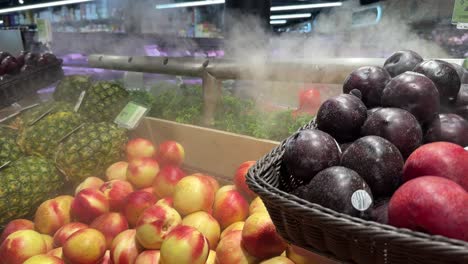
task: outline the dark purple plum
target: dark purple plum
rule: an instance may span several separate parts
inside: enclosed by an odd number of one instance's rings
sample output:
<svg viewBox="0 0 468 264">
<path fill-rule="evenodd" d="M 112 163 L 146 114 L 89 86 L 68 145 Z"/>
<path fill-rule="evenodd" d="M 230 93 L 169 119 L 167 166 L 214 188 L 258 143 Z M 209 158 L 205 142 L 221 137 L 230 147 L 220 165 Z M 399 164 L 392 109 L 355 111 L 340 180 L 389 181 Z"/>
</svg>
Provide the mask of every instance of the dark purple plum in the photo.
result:
<svg viewBox="0 0 468 264">
<path fill-rule="evenodd" d="M 43 57 L 44 57 L 49 65 L 51 63 L 55 63 L 59 60 L 58 59 L 55 54 L 51 53 L 45 53 L 40 56 Z"/>
<path fill-rule="evenodd" d="M 440 60 L 429 60 L 421 63 L 415 67 L 413 71 L 419 73 L 423 74 L 433 81 L 437 88 L 439 92 L 440 100 L 441 103 L 446 105 L 455 102 L 461 85 L 461 81 L 459 76 L 456 70 L 453 65 L 447 62 Z"/>
<path fill-rule="evenodd" d="M 440 111 L 440 104 L 439 93 L 434 83 L 427 76 L 414 72 L 406 72 L 399 75 L 391 80 L 384 89 L 382 97 L 382 106 L 400 108 L 408 111 L 414 115 L 418 120 L 419 122 L 423 124 L 432 120 Z"/>
<path fill-rule="evenodd" d="M 462 117 L 456 114 L 441 114 L 431 122 L 427 129 L 425 134 L 424 139 L 426 143 L 442 141 L 454 143 L 464 147 L 468 145 L 468 121 Z"/>
<path fill-rule="evenodd" d="M 331 98 L 325 101 L 318 110 L 316 121 L 318 129 L 330 134 L 333 137 L 339 142 L 349 142 L 359 137 L 360 129 L 367 117 L 367 108 L 361 100 L 355 96 L 347 94 L 343 94 Z"/>
<path fill-rule="evenodd" d="M 37 63 L 39 56 L 36 54 L 32 53 L 28 53 L 25 57 L 25 64 L 28 65 L 34 66 L 38 64 Z"/>
<path fill-rule="evenodd" d="M 342 154 L 341 165 L 357 172 L 365 181 L 370 187 L 375 198 L 377 199 L 391 196 L 400 184 L 404 164 L 404 160 L 398 148 L 389 141 L 381 137 L 375 136 L 366 136 L 357 140 Z"/>
<path fill-rule="evenodd" d="M 390 199 L 388 198 L 375 202 L 375 203 L 371 213 L 371 219 L 376 222 L 383 224 L 388 224 L 388 206 Z"/>
<path fill-rule="evenodd" d="M 19 67 L 23 67 L 25 64 L 25 57 L 26 57 L 28 53 L 27 51 L 23 51 L 16 57 Z"/>
<path fill-rule="evenodd" d="M 350 91 L 349 94 L 352 95 L 356 96 L 358 99 L 362 100 L 362 93 L 361 91 L 357 89 L 354 89 Z"/>
<path fill-rule="evenodd" d="M 463 106 L 456 108 L 455 114 L 456 113 L 458 115 L 462 117 L 466 120 L 468 120 L 468 105 L 464 106 Z"/>
<path fill-rule="evenodd" d="M 18 72 L 19 72 L 20 68 L 16 59 L 17 58 L 11 57 L 13 56 L 8 56 L 1 61 L 1 65 L 2 65 L 4 69 L 6 74 L 14 74 Z"/>
<path fill-rule="evenodd" d="M 347 78 L 344 83 L 343 88 L 343 93 L 349 93 L 353 90 L 356 89 L 360 91 L 362 95 L 362 100 L 367 107 L 369 108 L 377 106 L 380 106 L 382 92 L 386 85 L 391 79 L 391 77 L 388 72 L 384 69 L 380 67 L 372 66 L 365 66 L 367 67 L 362 67 L 352 72 Z"/>
<path fill-rule="evenodd" d="M 26 64 L 22 67 L 21 66 L 21 70 L 19 71 L 24 72 L 28 72 L 34 69 L 34 66 Z"/>
<path fill-rule="evenodd" d="M 363 217 L 372 210 L 373 198 L 371 190 L 367 184 L 359 174 L 352 170 L 341 166 L 335 166 L 326 169 L 320 172 L 312 179 L 308 185 L 299 188 L 295 193 L 299 197 L 311 202 L 333 210 L 337 212 L 346 214 L 357 217 Z"/>
<path fill-rule="evenodd" d="M 385 62 L 384 65 L 384 69 L 389 73 L 392 78 L 403 73 L 407 71 L 412 71 L 417 65 L 423 61 L 423 58 L 417 53 L 413 51 L 409 50 L 404 50 L 393 53 Z"/>
<path fill-rule="evenodd" d="M 409 112 L 405 110 L 397 108 L 383 108 L 376 111 L 368 117 L 361 129 L 361 135 L 366 136 L 375 135 L 386 139 L 396 146 L 400 151 L 404 158 L 406 158 L 417 148 L 422 144 L 423 136 L 422 129 L 417 119 Z"/>
<path fill-rule="evenodd" d="M 344 143 L 340 144 L 340 148 L 342 153 L 354 142 L 350 142 L 348 143 Z"/>
<path fill-rule="evenodd" d="M 460 65 L 455 63 L 451 63 L 451 65 L 455 68 L 460 79 L 463 85 L 464 81 L 464 78 L 467 73 L 467 71 Z"/>
<path fill-rule="evenodd" d="M 464 106 L 468 105 L 468 85 L 466 84 L 462 84 L 461 87 L 457 97 L 456 105 L 457 107 Z"/>
<path fill-rule="evenodd" d="M 329 167 L 339 165 L 340 161 L 340 150 L 334 138 L 328 134 L 319 130 L 313 129 L 299 131 L 287 140 L 283 157 L 283 162 L 288 172 L 298 179 L 305 183 L 307 183 L 319 172 Z"/>
<path fill-rule="evenodd" d="M 0 52 L 0 62 L 1 62 L 7 57 L 12 56 L 10 53 L 6 52 Z"/>
<path fill-rule="evenodd" d="M 383 108 L 381 107 L 377 107 L 369 109 L 368 108 L 367 115 L 368 117 L 375 112 Z"/>
</svg>

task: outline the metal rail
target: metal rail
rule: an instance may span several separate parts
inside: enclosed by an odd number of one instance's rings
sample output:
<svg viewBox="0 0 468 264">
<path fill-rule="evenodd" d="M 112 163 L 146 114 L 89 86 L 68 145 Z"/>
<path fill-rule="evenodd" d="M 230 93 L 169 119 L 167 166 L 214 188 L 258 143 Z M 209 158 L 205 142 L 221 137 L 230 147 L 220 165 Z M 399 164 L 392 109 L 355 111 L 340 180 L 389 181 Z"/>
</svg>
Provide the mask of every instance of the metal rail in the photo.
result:
<svg viewBox="0 0 468 264">
<path fill-rule="evenodd" d="M 385 60 L 378 58 L 350 58 L 328 59 L 315 59 L 311 61 L 294 60 L 290 61 L 267 60 L 258 62 L 254 61 L 240 61 L 225 59 L 179 58 L 169 57 L 124 56 L 104 55 L 97 54 L 89 56 L 88 61 L 90 67 L 127 71 L 177 75 L 199 77 L 203 79 L 203 84 L 205 105 L 203 120 L 204 125 L 209 126 L 213 123 L 214 113 L 220 94 L 220 80 L 234 79 L 274 81 L 320 83 L 341 84 L 352 71 L 363 66 L 382 66 Z M 463 59 L 443 59 L 449 62 L 463 65 Z"/>
</svg>

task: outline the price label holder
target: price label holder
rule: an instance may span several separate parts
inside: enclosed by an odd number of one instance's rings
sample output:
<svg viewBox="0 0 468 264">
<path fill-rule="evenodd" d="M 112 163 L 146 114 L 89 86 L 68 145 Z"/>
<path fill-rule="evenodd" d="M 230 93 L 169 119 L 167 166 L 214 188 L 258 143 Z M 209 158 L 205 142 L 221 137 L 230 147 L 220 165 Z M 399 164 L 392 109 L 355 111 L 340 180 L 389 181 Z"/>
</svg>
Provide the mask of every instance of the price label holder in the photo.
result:
<svg viewBox="0 0 468 264">
<path fill-rule="evenodd" d="M 454 6 L 452 21 L 453 24 L 456 24 L 458 29 L 468 29 L 468 0 L 456 0 Z"/>
<path fill-rule="evenodd" d="M 74 111 L 77 112 L 78 112 L 80 108 L 86 94 L 86 91 L 82 91 L 78 99 L 76 105 L 75 103 Z"/>
<path fill-rule="evenodd" d="M 140 105 L 134 102 L 129 102 L 119 114 L 114 121 L 118 126 L 131 130 L 136 128 L 144 117 L 145 117 L 149 110 L 148 108 Z"/>
</svg>

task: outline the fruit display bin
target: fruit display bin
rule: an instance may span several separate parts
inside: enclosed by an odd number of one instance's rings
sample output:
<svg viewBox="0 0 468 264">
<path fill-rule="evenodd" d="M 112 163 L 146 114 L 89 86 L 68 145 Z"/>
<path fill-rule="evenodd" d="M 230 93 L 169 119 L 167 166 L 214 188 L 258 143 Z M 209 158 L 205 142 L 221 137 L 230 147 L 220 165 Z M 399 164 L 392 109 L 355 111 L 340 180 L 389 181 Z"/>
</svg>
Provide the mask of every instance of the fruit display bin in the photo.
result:
<svg viewBox="0 0 468 264">
<path fill-rule="evenodd" d="M 35 68 L 21 73 L 0 81 L 0 107 L 5 107 L 17 102 L 40 89 L 48 86 L 59 80 L 63 77 L 62 63 L 60 60 L 59 62 Z"/>
<path fill-rule="evenodd" d="M 413 263 L 427 264 L 454 263 L 468 263 L 468 243 L 440 236 L 434 236 L 364 220 L 339 213 L 316 204 L 309 202 L 289 193 L 302 184 L 293 178 L 281 173 L 282 169 L 282 159 L 285 148 L 286 139 L 257 162 L 250 170 L 247 175 L 247 183 L 251 189 L 261 197 L 265 204 L 277 230 L 284 239 L 293 244 L 335 259 L 354 263 L 371 264 L 390 263 L 394 264 Z M 310 129 L 315 127 L 313 121 L 301 129 Z"/>
</svg>

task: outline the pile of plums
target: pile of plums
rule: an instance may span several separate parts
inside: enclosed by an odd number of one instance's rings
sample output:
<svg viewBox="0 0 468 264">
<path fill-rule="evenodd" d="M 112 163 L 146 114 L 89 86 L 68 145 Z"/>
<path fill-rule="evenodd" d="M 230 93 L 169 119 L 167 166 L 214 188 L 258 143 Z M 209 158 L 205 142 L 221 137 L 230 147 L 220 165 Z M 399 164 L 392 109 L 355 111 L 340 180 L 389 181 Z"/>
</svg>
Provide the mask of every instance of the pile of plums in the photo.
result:
<svg viewBox="0 0 468 264">
<path fill-rule="evenodd" d="M 4 78 L 10 76 L 16 75 L 25 72 L 29 71 L 37 67 L 45 66 L 58 63 L 59 59 L 55 55 L 51 53 L 47 53 L 39 54 L 23 51 L 16 57 L 7 52 L 0 52 L 0 78 Z"/>
<path fill-rule="evenodd" d="M 403 50 L 395 53 L 388 58 L 383 67 L 373 66 L 362 67 L 352 72 L 343 83 L 343 94 L 326 100 L 321 106 L 315 120 L 316 128 L 299 131 L 287 140 L 283 157 L 284 173 L 304 184 L 291 192 L 299 197 L 344 214 L 384 223 L 468 241 L 468 152 L 464 149 L 468 143 L 468 73 L 463 67 L 440 60 L 425 60 L 414 51 Z M 457 195 L 448 194 L 447 188 Z M 439 182 L 444 178 L 451 182 Z M 434 181 L 433 176 L 440 178 Z"/>
</svg>

